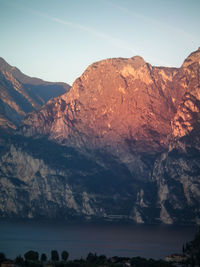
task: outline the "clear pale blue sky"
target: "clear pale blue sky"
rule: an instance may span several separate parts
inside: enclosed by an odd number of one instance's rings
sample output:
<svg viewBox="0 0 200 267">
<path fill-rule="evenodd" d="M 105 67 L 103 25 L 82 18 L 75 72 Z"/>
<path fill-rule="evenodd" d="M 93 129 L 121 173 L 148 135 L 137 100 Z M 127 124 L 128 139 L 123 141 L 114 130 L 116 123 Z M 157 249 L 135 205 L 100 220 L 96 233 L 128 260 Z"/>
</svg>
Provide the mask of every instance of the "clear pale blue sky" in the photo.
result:
<svg viewBox="0 0 200 267">
<path fill-rule="evenodd" d="M 197 50 L 200 45 L 200 0 L 56 0 L 0 0 L 0 56 L 4 58 L 10 64 L 16 66 L 27 75 L 41 78 L 50 81 L 63 81 L 72 84 L 75 79 L 80 76 L 87 66 L 98 60 L 113 57 L 131 57 L 136 55 L 140 55 L 147 61 L 153 65 L 157 65 L 174 66 L 179 67 L 183 61 L 192 51 Z"/>
</svg>

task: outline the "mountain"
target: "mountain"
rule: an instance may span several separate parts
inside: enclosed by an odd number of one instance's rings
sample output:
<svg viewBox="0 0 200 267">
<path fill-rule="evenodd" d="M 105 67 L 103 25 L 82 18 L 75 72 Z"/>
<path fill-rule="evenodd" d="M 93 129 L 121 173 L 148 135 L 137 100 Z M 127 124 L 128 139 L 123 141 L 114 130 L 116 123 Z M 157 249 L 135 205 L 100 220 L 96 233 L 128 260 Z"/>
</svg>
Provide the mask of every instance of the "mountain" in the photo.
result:
<svg viewBox="0 0 200 267">
<path fill-rule="evenodd" d="M 37 110 L 50 99 L 54 97 L 62 94 L 69 90 L 70 86 L 64 83 L 57 83 L 47 82 L 37 78 L 32 78 L 24 74 L 18 69 L 9 65 L 3 58 L 0 58 L 0 127 L 7 128 L 7 129 L 11 128 L 16 129 L 17 126 L 19 126 L 22 120 L 27 113 L 32 111 Z"/>
<path fill-rule="evenodd" d="M 73 146 L 94 148 L 109 147 L 111 151 L 119 149 L 122 146 L 128 150 L 135 151 L 147 152 L 147 150 L 156 152 L 160 151 L 167 141 L 167 137 L 170 131 L 170 120 L 173 116 L 175 111 L 175 103 L 173 101 L 175 93 L 171 87 L 171 81 L 177 70 L 173 68 L 159 68 L 153 67 L 145 62 L 140 56 L 128 59 L 110 59 L 95 63 L 89 67 L 81 77 L 77 79 L 69 93 L 65 94 L 61 97 L 51 101 L 38 113 L 33 113 L 25 119 L 25 133 L 36 134 L 48 134 L 53 139 Z"/>
<path fill-rule="evenodd" d="M 1 200 L 0 205 L 1 217 L 37 217 L 64 218 L 68 220 L 80 219 L 101 220 L 130 220 L 137 223 L 191 224 L 199 222 L 200 206 L 200 142 L 199 138 L 200 108 L 200 87 L 199 79 L 200 49 L 189 55 L 180 68 L 155 67 L 146 62 L 139 56 L 127 59 L 119 58 L 109 59 L 94 63 L 75 81 L 69 92 L 48 101 L 40 110 L 28 114 L 15 135 L 9 137 L 2 134 L 3 149 L 1 153 L 0 168 Z"/>
</svg>

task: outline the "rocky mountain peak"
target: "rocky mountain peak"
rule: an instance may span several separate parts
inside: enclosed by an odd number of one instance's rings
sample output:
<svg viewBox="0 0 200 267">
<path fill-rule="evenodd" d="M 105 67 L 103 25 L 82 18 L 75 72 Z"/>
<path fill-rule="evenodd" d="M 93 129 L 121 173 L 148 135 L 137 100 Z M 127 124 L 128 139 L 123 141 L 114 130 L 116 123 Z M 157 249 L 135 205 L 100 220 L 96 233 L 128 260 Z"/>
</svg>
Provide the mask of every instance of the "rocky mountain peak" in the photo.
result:
<svg viewBox="0 0 200 267">
<path fill-rule="evenodd" d="M 175 69 L 169 68 L 159 68 L 153 67 L 145 62 L 142 57 L 137 56 L 129 59 L 117 58 L 104 60 L 95 63 L 88 67 L 81 77 L 75 81 L 70 91 L 59 98 L 53 100 L 42 109 L 39 113 L 35 113 L 28 116 L 24 122 L 24 127 L 26 134 L 46 134 L 52 138 L 68 144 L 81 147 L 87 146 L 92 147 L 106 148 L 112 151 L 120 151 L 118 144 L 122 144 L 123 150 L 144 151 L 150 151 L 155 154 L 167 144 L 167 139 L 170 129 L 170 121 L 174 113 L 174 105 L 171 99 L 171 93 L 170 84 Z"/>
<path fill-rule="evenodd" d="M 0 57 L 0 71 L 5 74 L 10 75 L 11 75 L 20 82 L 22 82 L 23 78 L 23 76 L 27 77 L 28 79 L 28 76 L 27 76 L 20 71 L 17 67 L 13 66 L 12 66 L 6 62 L 3 58 Z"/>
<path fill-rule="evenodd" d="M 25 115 L 27 113 L 40 108 L 44 104 L 51 98 L 62 94 L 69 90 L 70 86 L 64 83 L 58 83 L 46 82 L 40 79 L 36 78 L 32 78 L 24 74 L 17 68 L 10 65 L 2 58 L 0 58 L 0 127 L 7 128 L 15 128 L 20 125 L 21 121 Z"/>
<path fill-rule="evenodd" d="M 188 67 L 189 66 L 194 64 L 199 65 L 200 63 L 200 48 L 197 48 L 199 49 L 195 51 L 190 54 L 185 60 L 182 66 L 184 68 Z"/>
<path fill-rule="evenodd" d="M 130 59 L 133 61 L 133 64 L 136 69 L 141 67 L 145 65 L 146 63 L 142 57 L 140 56 L 135 56 Z"/>
<path fill-rule="evenodd" d="M 131 220 L 137 223 L 191 224 L 199 222 L 200 209 L 199 205 L 200 193 L 200 140 L 199 136 L 200 120 L 199 50 L 190 55 L 180 68 L 155 67 L 146 62 L 139 56 L 127 59 L 119 58 L 109 59 L 94 63 L 75 81 L 70 91 L 47 102 L 40 110 L 29 113 L 20 129 L 14 136 L 1 135 L 0 173 L 0 216 L 64 218 L 68 220 L 78 218 L 108 220 Z M 2 75 L 1 85 L 6 85 L 10 76 Z M 16 81 L 23 86 L 15 76 Z"/>
<path fill-rule="evenodd" d="M 8 69 L 10 65 L 1 57 L 0 58 L 0 70 L 2 71 L 3 70 L 7 70 Z"/>
</svg>

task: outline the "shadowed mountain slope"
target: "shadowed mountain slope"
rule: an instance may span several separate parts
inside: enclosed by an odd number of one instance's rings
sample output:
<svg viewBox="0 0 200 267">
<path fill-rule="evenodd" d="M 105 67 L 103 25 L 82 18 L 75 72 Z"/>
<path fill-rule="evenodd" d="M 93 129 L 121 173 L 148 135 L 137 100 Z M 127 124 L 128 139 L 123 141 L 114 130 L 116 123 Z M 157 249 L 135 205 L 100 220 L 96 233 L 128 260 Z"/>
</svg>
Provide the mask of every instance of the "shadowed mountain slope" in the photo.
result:
<svg viewBox="0 0 200 267">
<path fill-rule="evenodd" d="M 0 126 L 6 128 L 16 128 L 27 113 L 32 111 L 37 110 L 50 99 L 54 97 L 62 94 L 69 90 L 70 86 L 65 83 L 55 83 L 47 82 L 37 78 L 32 78 L 24 74 L 18 69 L 9 65 L 3 58 L 0 58 Z"/>
</svg>

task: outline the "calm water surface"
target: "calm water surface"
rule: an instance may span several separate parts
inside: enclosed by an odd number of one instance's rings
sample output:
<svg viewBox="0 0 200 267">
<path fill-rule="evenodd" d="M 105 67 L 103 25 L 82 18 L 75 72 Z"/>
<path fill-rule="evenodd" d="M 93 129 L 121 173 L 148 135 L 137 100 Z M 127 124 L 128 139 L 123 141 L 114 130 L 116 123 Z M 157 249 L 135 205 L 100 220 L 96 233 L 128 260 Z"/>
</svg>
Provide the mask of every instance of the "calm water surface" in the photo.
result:
<svg viewBox="0 0 200 267">
<path fill-rule="evenodd" d="M 14 258 L 20 254 L 22 255 L 29 250 L 35 250 L 41 253 L 45 253 L 49 256 L 51 250 L 55 249 L 59 251 L 67 250 L 70 255 L 70 259 L 86 257 L 89 252 L 95 252 L 99 255 L 104 254 L 109 257 L 114 256 L 124 256 L 133 257 L 138 256 L 157 259 L 163 258 L 167 255 L 176 252 L 181 252 L 182 246 L 184 242 L 192 240 L 196 231 L 196 227 L 160 226 L 134 225 L 119 225 L 97 224 L 74 224 L 74 225 L 65 223 L 35 222 L 30 221 L 20 222 L 0 221 L 0 251 L 5 253 L 7 257 Z"/>
</svg>

